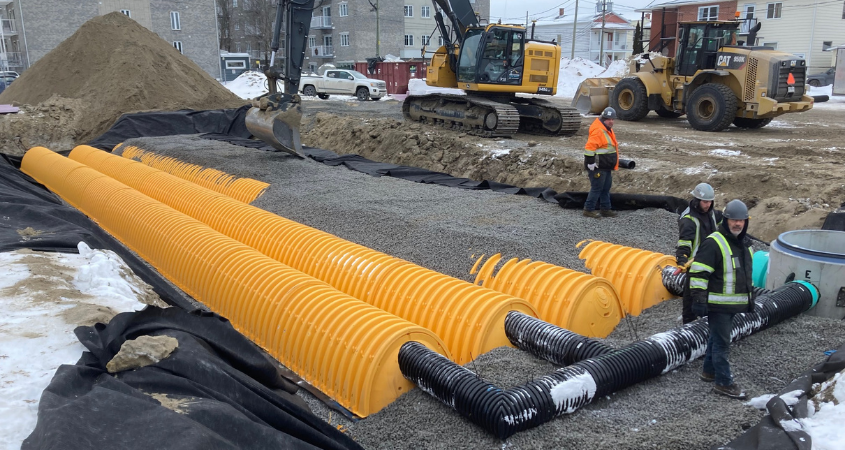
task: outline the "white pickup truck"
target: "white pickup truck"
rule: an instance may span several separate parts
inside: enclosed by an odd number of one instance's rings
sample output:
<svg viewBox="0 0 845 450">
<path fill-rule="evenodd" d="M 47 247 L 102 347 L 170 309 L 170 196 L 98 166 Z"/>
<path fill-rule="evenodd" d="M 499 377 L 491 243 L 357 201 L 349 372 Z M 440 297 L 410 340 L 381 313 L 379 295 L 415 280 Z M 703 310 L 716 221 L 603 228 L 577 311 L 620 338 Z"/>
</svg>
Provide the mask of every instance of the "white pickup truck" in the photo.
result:
<svg viewBox="0 0 845 450">
<path fill-rule="evenodd" d="M 340 69 L 326 70 L 323 76 L 302 76 L 300 80 L 300 92 L 306 96 L 318 96 L 322 99 L 326 99 L 331 95 L 354 95 L 361 101 L 372 99 L 376 100 L 387 95 L 386 83 L 380 80 L 368 78 L 363 74 L 354 70 Z"/>
</svg>

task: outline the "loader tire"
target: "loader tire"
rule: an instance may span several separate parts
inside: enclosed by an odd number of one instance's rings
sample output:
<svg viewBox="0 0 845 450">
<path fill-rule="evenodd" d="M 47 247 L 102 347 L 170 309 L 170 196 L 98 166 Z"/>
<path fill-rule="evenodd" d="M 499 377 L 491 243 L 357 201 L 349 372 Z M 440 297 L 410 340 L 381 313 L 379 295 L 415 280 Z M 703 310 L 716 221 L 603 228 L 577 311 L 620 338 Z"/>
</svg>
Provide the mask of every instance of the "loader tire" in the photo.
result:
<svg viewBox="0 0 845 450">
<path fill-rule="evenodd" d="M 771 118 L 765 119 L 757 119 L 737 117 L 733 121 L 733 123 L 736 127 L 746 129 L 757 129 L 762 128 L 769 124 L 772 120 Z"/>
<path fill-rule="evenodd" d="M 620 119 L 628 121 L 637 121 L 642 119 L 649 113 L 646 88 L 640 79 L 633 77 L 631 78 L 623 78 L 614 88 L 610 97 L 610 104 L 616 111 Z"/>
<path fill-rule="evenodd" d="M 734 119 L 736 115 L 738 101 L 732 90 L 726 85 L 714 83 L 709 83 L 696 88 L 692 93 L 686 107 L 687 118 L 692 127 L 700 131 L 720 131 L 728 127 Z"/>
</svg>

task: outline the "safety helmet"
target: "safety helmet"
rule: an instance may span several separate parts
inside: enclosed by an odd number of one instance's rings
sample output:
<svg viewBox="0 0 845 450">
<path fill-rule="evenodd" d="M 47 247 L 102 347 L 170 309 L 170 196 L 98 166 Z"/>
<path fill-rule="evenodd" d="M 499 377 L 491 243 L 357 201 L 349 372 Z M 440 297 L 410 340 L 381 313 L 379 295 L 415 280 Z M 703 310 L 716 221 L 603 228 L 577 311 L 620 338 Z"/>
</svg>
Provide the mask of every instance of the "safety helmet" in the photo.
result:
<svg viewBox="0 0 845 450">
<path fill-rule="evenodd" d="M 748 219 L 749 215 L 747 206 L 741 201 L 737 199 L 728 202 L 723 212 L 723 217 L 727 219 L 736 220 L 743 220 Z"/>
<path fill-rule="evenodd" d="M 712 186 L 707 183 L 700 183 L 690 192 L 694 197 L 700 200 L 709 201 L 713 201 L 715 198 L 715 192 Z"/>
<path fill-rule="evenodd" d="M 606 107 L 602 112 L 600 118 L 603 119 L 609 119 L 613 120 L 617 119 L 617 114 L 614 108 L 610 107 Z"/>
</svg>

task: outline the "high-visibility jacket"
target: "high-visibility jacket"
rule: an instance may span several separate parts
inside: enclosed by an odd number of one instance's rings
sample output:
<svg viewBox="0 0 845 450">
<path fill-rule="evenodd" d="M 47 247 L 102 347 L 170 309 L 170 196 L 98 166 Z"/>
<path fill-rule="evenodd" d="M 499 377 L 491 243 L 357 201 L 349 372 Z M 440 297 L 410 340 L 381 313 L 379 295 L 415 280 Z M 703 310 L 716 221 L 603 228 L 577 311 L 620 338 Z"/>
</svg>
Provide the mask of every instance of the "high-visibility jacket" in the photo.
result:
<svg viewBox="0 0 845 450">
<path fill-rule="evenodd" d="M 687 263 L 688 259 L 695 256 L 703 240 L 712 233 L 717 230 L 717 226 L 721 221 L 721 212 L 715 210 L 712 204 L 708 212 L 702 212 L 699 207 L 700 199 L 692 199 L 688 207 L 682 212 L 678 221 L 679 233 L 679 238 L 676 249 L 676 260 L 679 265 L 683 265 Z"/>
<path fill-rule="evenodd" d="M 597 118 L 591 125 L 589 129 L 589 136 L 585 148 L 585 167 L 589 164 L 597 163 L 599 170 L 618 170 L 619 153 L 618 152 L 618 143 L 614 132 L 608 128 Z"/>
<path fill-rule="evenodd" d="M 695 303 L 707 303 L 708 312 L 739 313 L 753 311 L 752 266 L 753 252 L 749 242 L 745 237 L 747 226 L 737 238 L 730 233 L 725 219 L 715 233 L 710 234 L 703 242 L 689 270 L 691 296 Z"/>
</svg>

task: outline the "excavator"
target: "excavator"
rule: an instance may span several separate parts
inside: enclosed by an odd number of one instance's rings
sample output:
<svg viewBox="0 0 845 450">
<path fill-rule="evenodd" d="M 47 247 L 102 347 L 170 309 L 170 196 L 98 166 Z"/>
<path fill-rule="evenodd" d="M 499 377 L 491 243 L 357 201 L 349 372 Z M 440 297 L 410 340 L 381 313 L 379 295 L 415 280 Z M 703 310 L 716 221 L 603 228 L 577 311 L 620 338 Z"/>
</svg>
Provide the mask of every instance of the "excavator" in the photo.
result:
<svg viewBox="0 0 845 450">
<path fill-rule="evenodd" d="M 434 53 L 428 64 L 426 82 L 428 86 L 462 89 L 467 95 L 442 94 L 408 95 L 403 104 L 403 114 L 406 119 L 437 125 L 484 137 L 509 137 L 518 132 L 565 136 L 576 134 L 580 126 L 580 115 L 574 107 L 560 107 L 540 98 L 518 97 L 518 93 L 527 94 L 552 95 L 556 94 L 561 50 L 557 43 L 537 40 L 527 36 L 526 27 L 500 24 L 481 25 L 469 0 L 431 0 L 435 7 L 435 20 L 444 42 Z M 449 20 L 451 26 L 447 26 L 444 16 Z"/>
</svg>

